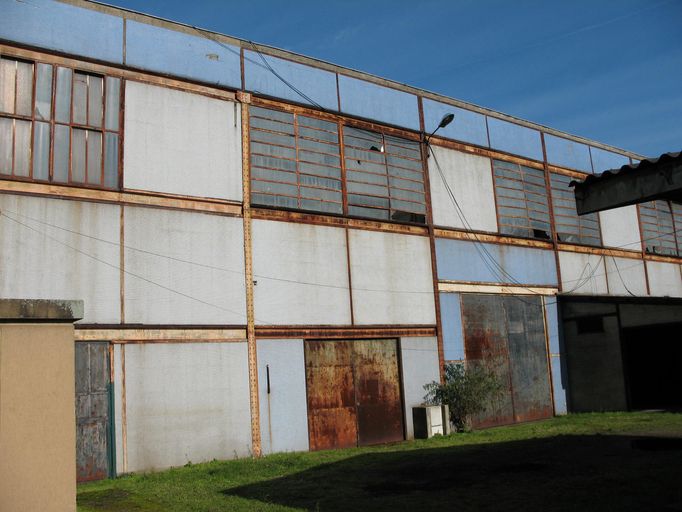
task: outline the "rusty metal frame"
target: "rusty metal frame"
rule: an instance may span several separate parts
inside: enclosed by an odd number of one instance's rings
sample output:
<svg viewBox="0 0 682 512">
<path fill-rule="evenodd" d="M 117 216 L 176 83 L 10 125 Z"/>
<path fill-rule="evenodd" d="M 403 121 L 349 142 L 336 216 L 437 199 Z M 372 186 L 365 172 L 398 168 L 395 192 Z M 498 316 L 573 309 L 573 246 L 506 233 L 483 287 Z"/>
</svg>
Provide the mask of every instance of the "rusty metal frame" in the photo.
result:
<svg viewBox="0 0 682 512">
<path fill-rule="evenodd" d="M 297 325 L 283 325 L 281 326 L 256 326 L 255 330 L 257 339 L 358 339 L 408 337 L 435 337 L 437 329 L 435 325 L 387 325 L 361 326 Z"/>
</svg>

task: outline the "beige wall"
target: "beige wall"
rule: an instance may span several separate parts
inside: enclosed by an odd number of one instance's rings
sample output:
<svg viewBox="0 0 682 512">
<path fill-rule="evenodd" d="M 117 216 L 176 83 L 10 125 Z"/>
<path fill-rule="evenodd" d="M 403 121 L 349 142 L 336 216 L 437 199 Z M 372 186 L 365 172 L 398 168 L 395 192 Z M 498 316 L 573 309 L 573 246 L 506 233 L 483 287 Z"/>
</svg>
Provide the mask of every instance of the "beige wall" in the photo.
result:
<svg viewBox="0 0 682 512">
<path fill-rule="evenodd" d="M 74 399 L 74 333 L 72 324 L 0 324 L 0 511 L 76 511 L 75 426 Z"/>
</svg>

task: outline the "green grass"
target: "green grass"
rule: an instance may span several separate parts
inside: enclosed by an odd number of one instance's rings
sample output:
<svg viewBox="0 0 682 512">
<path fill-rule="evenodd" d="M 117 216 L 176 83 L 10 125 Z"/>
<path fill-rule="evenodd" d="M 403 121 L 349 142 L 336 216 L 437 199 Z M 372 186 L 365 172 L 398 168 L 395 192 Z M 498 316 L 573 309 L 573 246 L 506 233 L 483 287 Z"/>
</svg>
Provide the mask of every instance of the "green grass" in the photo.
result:
<svg viewBox="0 0 682 512">
<path fill-rule="evenodd" d="M 259 459 L 245 459 L 194 464 L 157 473 L 138 474 L 80 485 L 78 489 L 78 511 L 167 511 L 388 510 L 622 510 L 682 510 L 682 414 L 664 413 L 602 413 L 571 415 L 544 421 L 377 447 L 307 453 L 276 454 Z M 664 443 L 637 445 L 639 438 L 665 438 Z"/>
</svg>

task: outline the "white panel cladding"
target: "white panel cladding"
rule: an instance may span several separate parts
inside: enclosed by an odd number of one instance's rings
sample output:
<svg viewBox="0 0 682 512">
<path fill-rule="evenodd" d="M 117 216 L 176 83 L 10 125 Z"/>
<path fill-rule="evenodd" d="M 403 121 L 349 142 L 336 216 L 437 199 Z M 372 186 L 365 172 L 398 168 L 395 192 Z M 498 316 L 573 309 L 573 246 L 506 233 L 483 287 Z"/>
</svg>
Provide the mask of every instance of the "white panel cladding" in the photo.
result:
<svg viewBox="0 0 682 512">
<path fill-rule="evenodd" d="M 682 268 L 679 264 L 666 263 L 662 262 L 646 261 L 650 292 L 652 296 L 661 296 L 682 297 Z"/>
<path fill-rule="evenodd" d="M 602 256 L 597 255 L 559 251 L 559 259 L 563 293 L 588 294 L 608 294 L 605 266 Z"/>
<path fill-rule="evenodd" d="M 122 349 L 123 345 L 116 343 L 113 347 L 113 357 L 111 364 L 114 370 L 113 391 L 114 411 L 113 415 L 114 423 L 114 442 L 116 453 L 116 465 L 115 472 L 117 475 L 125 472 L 123 454 L 123 434 L 122 430 L 123 406 L 123 370 Z"/>
<path fill-rule="evenodd" d="M 361 230 L 349 230 L 349 236 L 354 318 L 356 324 L 435 324 L 435 312 L 429 240 L 427 237 Z"/>
<path fill-rule="evenodd" d="M 436 165 L 437 161 L 453 194 L 462 210 L 464 217 L 473 229 L 482 231 L 497 232 L 498 227 L 495 206 L 495 200 L 490 159 L 483 157 L 464 153 L 449 149 L 432 146 L 433 155 L 428 159 L 430 187 L 434 221 L 434 225 L 458 228 L 465 228 L 464 223 L 458 214 L 455 206 L 444 184 Z"/>
<path fill-rule="evenodd" d="M 437 340 L 434 336 L 423 338 L 400 338 L 402 377 L 403 381 L 405 412 L 405 420 L 407 439 L 414 439 L 412 415 L 412 407 L 418 406 L 423 403 L 425 394 L 424 385 L 440 379 Z"/>
<path fill-rule="evenodd" d="M 254 280 L 258 283 L 254 286 L 255 324 L 297 325 L 308 324 L 329 324 L 346 325 L 351 323 L 348 284 L 347 255 L 345 234 L 343 228 L 258 220 L 254 220 L 252 228 Z"/>
<path fill-rule="evenodd" d="M 603 245 L 607 247 L 613 247 L 641 251 L 641 239 L 636 205 L 628 206 L 599 212 L 600 223 L 601 227 Z"/>
<path fill-rule="evenodd" d="M 125 323 L 164 324 L 211 324 L 230 325 L 246 323 L 243 234 L 243 220 L 238 218 L 184 211 L 138 207 L 125 207 L 124 216 L 125 235 Z"/>
<path fill-rule="evenodd" d="M 610 295 L 635 295 L 642 296 L 647 294 L 646 287 L 646 278 L 645 274 L 644 263 L 640 260 L 624 258 L 617 258 L 609 256 L 604 256 Z"/>
<path fill-rule="evenodd" d="M 257 341 L 257 350 L 259 389 L 260 423 L 263 453 L 272 453 L 290 451 L 305 451 L 309 450 L 307 411 L 306 380 L 303 339 L 289 339 L 271 340 Z M 269 378 L 269 394 L 268 391 L 268 374 Z"/>
<path fill-rule="evenodd" d="M 126 345 L 125 361 L 128 471 L 140 471 L 158 469 L 216 459 L 226 459 L 250 455 L 251 451 L 251 437 L 247 353 L 246 342 L 232 343 L 155 343 Z"/>
<path fill-rule="evenodd" d="M 126 85 L 125 100 L 124 182 L 126 188 L 193 196 L 218 198 L 241 201 L 242 194 L 240 105 L 235 102 L 221 100 L 167 88 L 128 81 Z"/>
<path fill-rule="evenodd" d="M 0 198 L 0 260 L 0 297 L 40 299 L 75 299 L 84 301 L 85 314 L 82 323 L 116 323 L 120 322 L 119 227 L 120 207 L 115 205 L 2 194 Z"/>
</svg>

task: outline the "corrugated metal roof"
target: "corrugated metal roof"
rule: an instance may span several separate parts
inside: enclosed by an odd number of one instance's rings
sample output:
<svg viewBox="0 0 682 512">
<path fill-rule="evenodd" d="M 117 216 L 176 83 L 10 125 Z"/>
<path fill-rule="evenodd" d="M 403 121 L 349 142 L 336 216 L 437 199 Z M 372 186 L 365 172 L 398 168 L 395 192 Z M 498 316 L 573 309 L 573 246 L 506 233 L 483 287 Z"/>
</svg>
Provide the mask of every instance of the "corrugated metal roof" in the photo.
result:
<svg viewBox="0 0 682 512">
<path fill-rule="evenodd" d="M 622 174 L 648 169 L 660 165 L 664 165 L 670 163 L 678 162 L 682 165 L 682 152 L 670 152 L 665 153 L 658 157 L 654 158 L 645 159 L 636 164 L 628 164 L 616 169 L 607 170 L 599 174 L 591 175 L 587 176 L 584 180 L 572 180 L 569 185 L 573 187 L 577 185 L 588 184 L 598 181 L 603 181 Z"/>
</svg>

